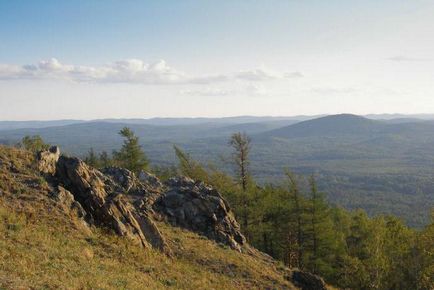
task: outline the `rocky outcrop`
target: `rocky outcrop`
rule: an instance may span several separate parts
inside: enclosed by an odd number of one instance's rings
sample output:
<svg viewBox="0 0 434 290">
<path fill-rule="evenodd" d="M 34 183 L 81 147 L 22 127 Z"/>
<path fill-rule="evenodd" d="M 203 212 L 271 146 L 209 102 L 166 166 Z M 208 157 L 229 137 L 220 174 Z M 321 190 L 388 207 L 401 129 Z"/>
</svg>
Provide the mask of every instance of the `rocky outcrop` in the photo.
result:
<svg viewBox="0 0 434 290">
<path fill-rule="evenodd" d="M 165 240 L 152 219 L 151 213 L 146 211 L 149 207 L 142 206 L 141 200 L 145 200 L 148 195 L 153 195 L 157 193 L 147 191 L 148 185 L 139 181 L 132 172 L 121 168 L 107 168 L 103 173 L 89 166 L 79 159 L 60 155 L 59 147 L 53 147 L 46 151 L 39 152 L 37 156 L 39 170 L 43 173 L 51 175 L 50 180 L 53 186 L 52 198 L 58 202 L 66 213 L 73 212 L 80 218 L 84 219 L 88 224 L 110 228 L 120 236 L 124 236 L 141 244 L 145 247 L 153 247 L 170 254 L 170 250 Z"/>
<path fill-rule="evenodd" d="M 138 179 L 150 187 L 150 189 L 156 190 L 160 190 L 163 186 L 163 185 L 160 181 L 155 175 L 145 171 L 141 171 L 138 176 Z"/>
<path fill-rule="evenodd" d="M 58 146 L 52 146 L 46 151 L 42 151 L 38 152 L 37 157 L 36 155 L 38 162 L 38 170 L 43 173 L 47 174 L 54 175 L 56 171 L 56 165 L 58 160 L 60 156 L 60 150 Z"/>
<path fill-rule="evenodd" d="M 60 152 L 57 147 L 51 150 L 39 153 L 38 164 L 41 171 L 53 175 L 56 190 L 52 194 L 66 210 L 74 208 L 78 215 L 84 218 L 89 224 L 111 228 L 119 235 L 127 237 L 140 243 L 145 247 L 152 247 L 160 249 L 166 252 L 170 252 L 166 242 L 153 220 L 157 216 L 166 220 L 173 224 L 197 232 L 239 251 L 246 242 L 245 237 L 241 234 L 239 226 L 227 203 L 217 191 L 201 182 L 196 182 L 186 177 L 177 177 L 171 179 L 163 185 L 156 176 L 146 172 L 141 172 L 138 177 L 132 172 L 126 169 L 115 167 L 104 168 L 100 171 L 89 166 L 79 159 L 73 157 L 59 156 Z"/>
<path fill-rule="evenodd" d="M 134 183 L 136 180 L 134 174 L 126 170 L 113 169 L 109 170 L 110 175 L 105 175 L 99 171 L 90 167 L 78 158 L 73 158 L 61 156 L 57 162 L 56 177 L 59 182 L 73 194 L 76 199 L 83 207 L 86 212 L 86 220 L 92 224 L 105 226 L 111 228 L 118 234 L 139 242 L 145 247 L 154 247 L 169 253 L 169 249 L 163 237 L 154 223 L 146 213 L 140 213 L 140 209 L 137 209 L 128 193 L 134 188 L 137 194 L 139 191 L 139 184 Z"/>
<path fill-rule="evenodd" d="M 143 188 L 139 181 L 136 177 L 134 173 L 126 169 L 118 167 L 108 167 L 101 170 L 101 172 L 105 175 L 109 177 L 117 184 L 121 186 L 125 194 L 126 193 L 132 193 L 136 191 L 141 191 Z"/>
<path fill-rule="evenodd" d="M 245 237 L 241 234 L 239 225 L 235 219 L 227 203 L 217 191 L 201 182 L 196 182 L 189 178 L 185 177 L 172 178 L 166 183 L 167 189 L 156 202 L 155 206 L 158 210 L 166 215 L 168 221 L 174 225 L 180 226 L 202 234 L 213 240 L 228 245 L 232 248 L 241 251 L 242 247 L 246 241 Z"/>
</svg>

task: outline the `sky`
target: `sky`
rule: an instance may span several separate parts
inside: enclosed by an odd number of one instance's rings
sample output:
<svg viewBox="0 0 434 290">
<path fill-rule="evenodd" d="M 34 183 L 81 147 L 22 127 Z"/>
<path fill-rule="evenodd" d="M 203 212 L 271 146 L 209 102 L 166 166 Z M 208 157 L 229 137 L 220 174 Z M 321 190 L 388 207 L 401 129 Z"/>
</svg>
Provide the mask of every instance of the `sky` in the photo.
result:
<svg viewBox="0 0 434 290">
<path fill-rule="evenodd" d="M 151 1 L 100 1 L 0 0 L 0 120 L 29 120 L 176 117 L 219 117 L 244 115 L 267 116 L 280 116 L 348 113 L 360 114 L 381 113 L 434 113 L 434 0 L 313 0 Z"/>
</svg>

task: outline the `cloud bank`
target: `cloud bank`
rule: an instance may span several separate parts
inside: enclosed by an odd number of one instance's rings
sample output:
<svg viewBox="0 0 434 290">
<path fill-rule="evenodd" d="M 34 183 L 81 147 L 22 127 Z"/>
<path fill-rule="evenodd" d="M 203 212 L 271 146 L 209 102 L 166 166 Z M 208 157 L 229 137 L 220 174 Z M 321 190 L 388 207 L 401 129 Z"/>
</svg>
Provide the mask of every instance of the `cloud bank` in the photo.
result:
<svg viewBox="0 0 434 290">
<path fill-rule="evenodd" d="M 160 60 L 154 63 L 149 64 L 139 59 L 128 59 L 114 62 L 106 65 L 96 66 L 88 66 L 64 64 L 54 58 L 47 60 L 42 60 L 35 64 L 18 65 L 0 64 L 0 80 L 12 80 L 31 79 L 29 80 L 59 79 L 76 82 L 115 83 L 158 84 L 208 84 L 238 80 L 242 81 L 259 82 L 302 77 L 300 72 L 279 73 L 263 69 L 258 69 L 236 72 L 237 73 L 193 76 L 169 66 L 164 60 Z"/>
</svg>

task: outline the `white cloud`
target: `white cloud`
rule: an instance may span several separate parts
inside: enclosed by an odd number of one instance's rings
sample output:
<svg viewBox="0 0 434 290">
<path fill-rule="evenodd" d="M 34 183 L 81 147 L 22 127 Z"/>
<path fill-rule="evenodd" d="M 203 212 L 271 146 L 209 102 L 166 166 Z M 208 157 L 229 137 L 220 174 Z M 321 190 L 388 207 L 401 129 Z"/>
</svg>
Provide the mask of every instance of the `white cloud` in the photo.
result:
<svg viewBox="0 0 434 290">
<path fill-rule="evenodd" d="M 255 82 L 269 81 L 290 78 L 299 77 L 303 76 L 299 72 L 287 73 L 279 73 L 268 71 L 261 69 L 257 69 L 235 73 L 197 76 L 192 76 L 171 67 L 163 60 L 149 64 L 139 59 L 130 59 L 118 61 L 106 65 L 98 66 L 85 66 L 64 64 L 54 58 L 41 61 L 36 64 L 16 65 L 0 64 L 0 80 L 23 79 L 31 79 L 35 80 L 46 79 L 60 79 L 77 82 L 121 83 L 156 84 L 208 84 L 238 80 L 242 81 Z"/>
</svg>

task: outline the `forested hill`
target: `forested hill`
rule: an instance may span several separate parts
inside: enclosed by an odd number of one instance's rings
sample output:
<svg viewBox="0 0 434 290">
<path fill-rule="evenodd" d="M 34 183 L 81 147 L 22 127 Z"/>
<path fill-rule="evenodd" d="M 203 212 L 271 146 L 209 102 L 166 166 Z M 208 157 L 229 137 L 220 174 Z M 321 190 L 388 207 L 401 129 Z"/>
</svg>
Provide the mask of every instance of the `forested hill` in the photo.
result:
<svg viewBox="0 0 434 290">
<path fill-rule="evenodd" d="M 379 133 L 388 125 L 384 122 L 368 119 L 360 116 L 348 114 L 341 114 L 339 115 L 328 116 L 306 121 L 300 122 L 298 124 L 287 126 L 266 132 L 263 135 L 273 137 L 288 138 L 314 136 L 318 137 L 325 136 L 338 136 L 343 134 L 348 135 L 362 135 L 366 136 L 368 134 Z"/>
<path fill-rule="evenodd" d="M 402 217 L 411 226 L 421 227 L 428 222 L 428 213 L 434 202 L 434 121 L 415 118 L 415 116 L 374 116 L 376 120 L 354 115 L 343 114 L 310 119 L 304 115 L 294 118 L 263 118 L 247 117 L 215 119 L 185 119 L 111 120 L 86 122 L 52 127 L 11 130 L 0 130 L 0 142 L 7 144 L 16 144 L 26 135 L 40 135 L 47 143 L 60 145 L 67 153 L 84 157 L 92 147 L 97 154 L 103 151 L 110 153 L 122 144 L 117 132 L 126 125 L 135 132 L 148 155 L 153 166 L 166 166 L 175 164 L 176 160 L 172 144 L 178 145 L 197 159 L 205 163 L 212 162 L 229 173 L 234 168 L 226 161 L 231 154 L 228 144 L 229 136 L 236 131 L 245 132 L 252 138 L 252 152 L 250 165 L 254 176 L 260 183 L 273 182 L 281 182 L 285 168 L 304 175 L 316 174 L 320 190 L 326 192 L 330 201 L 350 209 L 363 208 L 371 215 L 389 213 Z"/>
</svg>

